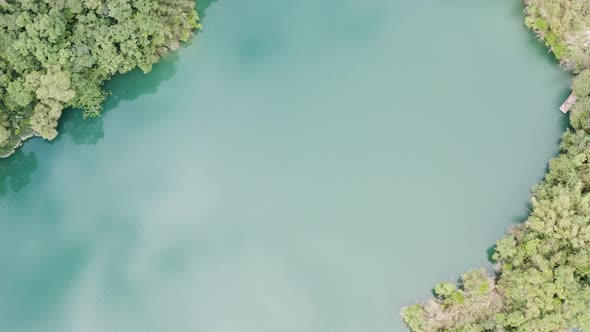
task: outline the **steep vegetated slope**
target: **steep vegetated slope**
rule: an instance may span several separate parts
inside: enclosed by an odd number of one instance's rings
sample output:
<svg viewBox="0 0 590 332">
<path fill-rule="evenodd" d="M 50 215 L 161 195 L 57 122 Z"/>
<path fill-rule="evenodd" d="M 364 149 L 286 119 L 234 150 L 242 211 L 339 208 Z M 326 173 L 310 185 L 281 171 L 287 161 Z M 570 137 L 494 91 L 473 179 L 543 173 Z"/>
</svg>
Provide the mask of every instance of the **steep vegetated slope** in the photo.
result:
<svg viewBox="0 0 590 332">
<path fill-rule="evenodd" d="M 561 62 L 562 66 L 567 70 L 571 70 L 576 72 L 589 67 L 590 63 L 590 18 L 590 2 L 582 0 L 525 0 L 526 16 L 525 21 L 528 27 L 534 30 L 538 36 L 550 49 Z"/>
<path fill-rule="evenodd" d="M 51 140 L 57 135 L 56 127 L 63 110 L 69 107 L 82 109 L 88 117 L 98 115 L 107 93 L 102 88 L 103 82 L 118 73 L 124 73 L 138 67 L 145 72 L 149 72 L 153 64 L 168 52 L 179 47 L 179 42 L 187 40 L 198 25 L 199 20 L 193 0 L 0 0 L 0 156 L 7 156 L 26 138 L 35 135 Z"/>
<path fill-rule="evenodd" d="M 559 156 L 550 161 L 548 175 L 532 189 L 532 211 L 525 223 L 514 226 L 497 244 L 495 252 L 496 272 L 492 277 L 482 270 L 474 270 L 463 274 L 458 284 L 447 282 L 436 285 L 433 290 L 435 297 L 423 305 L 414 305 L 404 309 L 401 316 L 413 331 L 564 331 L 575 329 L 590 331 L 590 73 L 590 0 L 531 0 L 525 2 L 526 23 L 552 51 L 565 69 L 577 73 L 571 86 L 578 100 L 572 109 L 570 119 L 571 127 L 563 135 Z"/>
</svg>

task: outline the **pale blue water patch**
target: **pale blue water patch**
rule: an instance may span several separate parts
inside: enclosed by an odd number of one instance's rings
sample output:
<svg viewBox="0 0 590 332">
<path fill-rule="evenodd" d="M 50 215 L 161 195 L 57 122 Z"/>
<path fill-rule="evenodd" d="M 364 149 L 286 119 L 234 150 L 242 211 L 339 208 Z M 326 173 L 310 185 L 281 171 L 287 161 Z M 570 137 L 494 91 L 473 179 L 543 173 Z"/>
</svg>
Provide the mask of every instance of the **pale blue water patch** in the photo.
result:
<svg viewBox="0 0 590 332">
<path fill-rule="evenodd" d="M 543 176 L 546 163 L 555 153 L 566 122 L 557 108 L 567 94 L 569 79 L 523 25 L 518 1 L 411 1 L 403 0 L 249 1 L 225 0 L 212 3 L 205 11 L 203 32 L 176 55 L 164 60 L 147 76 L 135 71 L 107 84 L 113 93 L 102 118 L 83 121 L 78 113 L 68 112 L 57 142 L 30 141 L 12 158 L 0 161 L 0 295 L 0 330 L 15 332 L 149 332 L 404 331 L 399 315 L 401 307 L 428 298 L 430 286 L 473 267 L 486 266 L 486 251 L 502 234 L 507 226 L 524 219 L 529 188 Z"/>
</svg>

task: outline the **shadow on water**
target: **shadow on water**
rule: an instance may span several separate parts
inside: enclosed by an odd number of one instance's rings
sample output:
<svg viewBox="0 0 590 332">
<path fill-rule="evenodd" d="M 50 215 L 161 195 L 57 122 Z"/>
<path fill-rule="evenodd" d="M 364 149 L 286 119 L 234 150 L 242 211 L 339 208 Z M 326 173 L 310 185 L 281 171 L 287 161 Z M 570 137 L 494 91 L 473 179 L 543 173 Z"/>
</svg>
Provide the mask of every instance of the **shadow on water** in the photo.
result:
<svg viewBox="0 0 590 332">
<path fill-rule="evenodd" d="M 36 170 L 38 165 L 36 156 L 32 151 L 26 154 L 21 150 L 19 150 L 8 158 L 0 159 L 0 198 L 10 192 L 18 192 L 29 183 L 31 174 Z"/>
<path fill-rule="evenodd" d="M 42 248 L 47 248 L 57 242 L 62 244 L 36 256 L 32 255 L 18 261 L 12 259 L 12 254 L 2 258 L 2 267 L 11 270 L 9 276 L 29 276 L 21 279 L 4 279 L 0 286 L 0 292 L 5 295 L 0 300 L 0 331 L 15 331 L 20 327 L 26 326 L 32 328 L 40 324 L 59 312 L 60 306 L 56 306 L 56 299 L 63 299 L 70 291 L 71 286 L 85 269 L 90 257 L 84 243 L 61 241 L 60 232 L 50 228 L 43 232 L 43 236 L 30 241 Z M 103 116 L 118 106 L 124 101 L 132 101 L 143 95 L 156 93 L 161 83 L 172 78 L 176 74 L 179 53 L 175 52 L 155 65 L 149 74 L 144 74 L 138 69 L 124 75 L 118 75 L 105 84 L 105 89 L 112 94 L 106 99 L 101 117 L 84 119 L 80 110 L 67 110 L 60 122 L 59 129 L 60 135 L 51 144 L 69 136 L 75 144 L 92 145 L 97 144 L 104 136 Z M 32 152 L 26 154 L 19 150 L 7 159 L 0 159 L 0 198 L 11 192 L 18 192 L 30 182 L 31 175 L 38 167 L 37 156 Z M 22 236 L 13 237 L 15 243 L 11 243 L 10 247 L 20 249 L 27 243 L 21 240 L 35 235 L 29 234 L 28 226 L 19 223 L 14 231 Z M 215 0 L 204 0 L 198 7 L 203 18 L 205 9 Z"/>
<path fill-rule="evenodd" d="M 59 141 L 65 136 L 69 136 L 74 143 L 84 145 L 95 145 L 104 137 L 103 116 L 111 110 L 117 107 L 121 101 L 129 101 L 137 99 L 141 95 L 156 93 L 160 84 L 170 79 L 175 75 L 178 58 L 178 52 L 174 52 L 154 65 L 151 73 L 145 74 L 138 69 L 124 75 L 118 75 L 105 84 L 105 89 L 111 93 L 105 102 L 101 116 L 97 117 L 84 119 L 81 111 L 76 109 L 69 109 L 65 111 L 58 127 L 59 136 L 48 144 L 54 144 Z M 0 159 L 0 198 L 11 192 L 18 192 L 30 182 L 30 176 L 38 168 L 37 156 L 32 151 L 26 154 L 20 150 L 8 158 Z M 206 10 L 210 5 L 219 0 L 203 0 L 197 2 L 197 9 L 201 18 L 205 17 Z M 191 40 L 184 45 L 190 45 Z"/>
<path fill-rule="evenodd" d="M 95 145 L 104 137 L 103 120 L 103 116 L 111 110 L 117 107 L 121 101 L 132 101 L 143 95 L 156 93 L 160 84 L 161 83 L 170 79 L 175 75 L 178 58 L 178 52 L 175 52 L 156 63 L 148 74 L 144 74 L 141 70 L 137 69 L 123 75 L 118 75 L 105 84 L 105 90 L 111 93 L 105 102 L 100 116 L 92 118 L 84 118 L 81 111 L 76 109 L 67 110 L 64 114 L 58 128 L 59 136 L 50 143 L 52 144 L 59 141 L 62 136 L 70 136 L 75 144 Z M 206 11 L 212 3 L 219 1 L 217 0 L 202 0 L 195 3 L 201 19 L 205 17 Z M 190 45 L 193 40 L 193 38 L 183 45 L 185 46 Z"/>
<path fill-rule="evenodd" d="M 486 251 L 487 258 L 489 263 L 495 264 L 496 262 L 496 261 L 493 256 L 496 250 L 496 244 L 495 244 L 491 246 L 490 246 Z"/>
<path fill-rule="evenodd" d="M 197 0 L 196 3 L 197 12 L 198 12 L 200 18 L 203 19 L 206 15 L 206 11 L 211 4 L 218 1 L 219 0 Z"/>
<path fill-rule="evenodd" d="M 84 119 L 82 111 L 75 109 L 70 109 L 65 112 L 58 128 L 59 135 L 51 144 L 58 142 L 64 136 L 70 136 L 75 144 L 94 145 L 104 137 L 103 118 L 107 113 L 118 106 L 121 101 L 131 101 L 137 99 L 140 95 L 155 94 L 161 83 L 170 79 L 175 75 L 178 58 L 178 54 L 174 53 L 154 65 L 152 71 L 145 75 L 141 70 L 136 69 L 126 74 L 116 76 L 105 84 L 105 90 L 109 91 L 111 95 L 107 97 L 100 116 Z"/>
<path fill-rule="evenodd" d="M 82 111 L 75 109 L 70 109 L 65 112 L 58 128 L 59 136 L 50 143 L 55 144 L 64 136 L 70 136 L 75 144 L 93 145 L 97 143 L 104 137 L 103 118 L 105 114 L 118 106 L 121 101 L 131 101 L 137 99 L 140 95 L 155 94 L 158 88 L 161 83 L 170 79 L 175 75 L 178 58 L 178 53 L 173 53 L 154 65 L 152 71 L 145 75 L 141 70 L 137 69 L 123 75 L 117 75 L 105 84 L 105 88 L 110 94 L 104 104 L 100 116 L 84 119 Z"/>
</svg>

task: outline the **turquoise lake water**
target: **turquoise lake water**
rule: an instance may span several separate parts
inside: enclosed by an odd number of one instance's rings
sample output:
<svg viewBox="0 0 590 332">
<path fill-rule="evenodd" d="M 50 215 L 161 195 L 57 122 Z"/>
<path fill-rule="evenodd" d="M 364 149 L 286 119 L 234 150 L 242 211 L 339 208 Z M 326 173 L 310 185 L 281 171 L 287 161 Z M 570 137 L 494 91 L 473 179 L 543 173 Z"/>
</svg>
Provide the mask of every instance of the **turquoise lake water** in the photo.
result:
<svg viewBox="0 0 590 332">
<path fill-rule="evenodd" d="M 489 266 L 486 250 L 502 235 L 507 226 L 525 219 L 530 187 L 543 176 L 547 161 L 557 153 L 559 138 L 568 120 L 556 109 L 568 94 L 569 78 L 523 24 L 521 2 L 514 0 L 392 0 L 254 1 L 223 0 L 201 4 L 204 30 L 177 53 L 159 63 L 149 75 L 134 72 L 107 83 L 112 95 L 102 118 L 83 120 L 79 112 L 69 111 L 61 122 L 61 134 L 53 143 L 34 138 L 10 158 L 0 163 L 0 332 L 404 332 L 399 314 L 401 307 L 425 300 L 435 282 L 455 278 L 471 267 Z"/>
</svg>

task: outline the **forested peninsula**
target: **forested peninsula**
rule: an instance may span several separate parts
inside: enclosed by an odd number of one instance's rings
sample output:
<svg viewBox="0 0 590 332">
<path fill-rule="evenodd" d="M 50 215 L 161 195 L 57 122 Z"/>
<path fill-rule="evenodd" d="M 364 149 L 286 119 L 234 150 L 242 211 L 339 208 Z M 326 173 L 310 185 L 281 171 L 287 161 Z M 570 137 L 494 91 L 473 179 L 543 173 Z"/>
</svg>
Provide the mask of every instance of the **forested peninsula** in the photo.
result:
<svg viewBox="0 0 590 332">
<path fill-rule="evenodd" d="M 550 161 L 548 172 L 543 180 L 532 189 L 531 212 L 525 223 L 514 226 L 496 245 L 493 259 L 496 263 L 494 276 L 483 270 L 473 270 L 463 274 L 458 283 L 444 282 L 434 286 L 434 297 L 425 304 L 407 307 L 402 312 L 403 319 L 412 331 L 516 331 L 531 332 L 581 330 L 590 332 L 590 0 L 527 0 L 525 4 L 525 22 L 549 48 L 564 69 L 576 74 L 571 85 L 577 100 L 571 110 L 569 129 L 563 134 L 559 156 Z"/>
<path fill-rule="evenodd" d="M 36 0 L 0 0 L 0 157 L 9 156 L 27 137 L 38 136 L 50 140 L 56 137 L 58 121 L 64 109 L 69 108 L 81 109 L 86 116 L 97 116 L 108 93 L 103 88 L 103 83 L 117 73 L 121 74 L 138 67 L 146 74 L 157 61 L 169 52 L 178 48 L 180 42 L 188 40 L 194 29 L 200 27 L 194 0 Z"/>
</svg>

